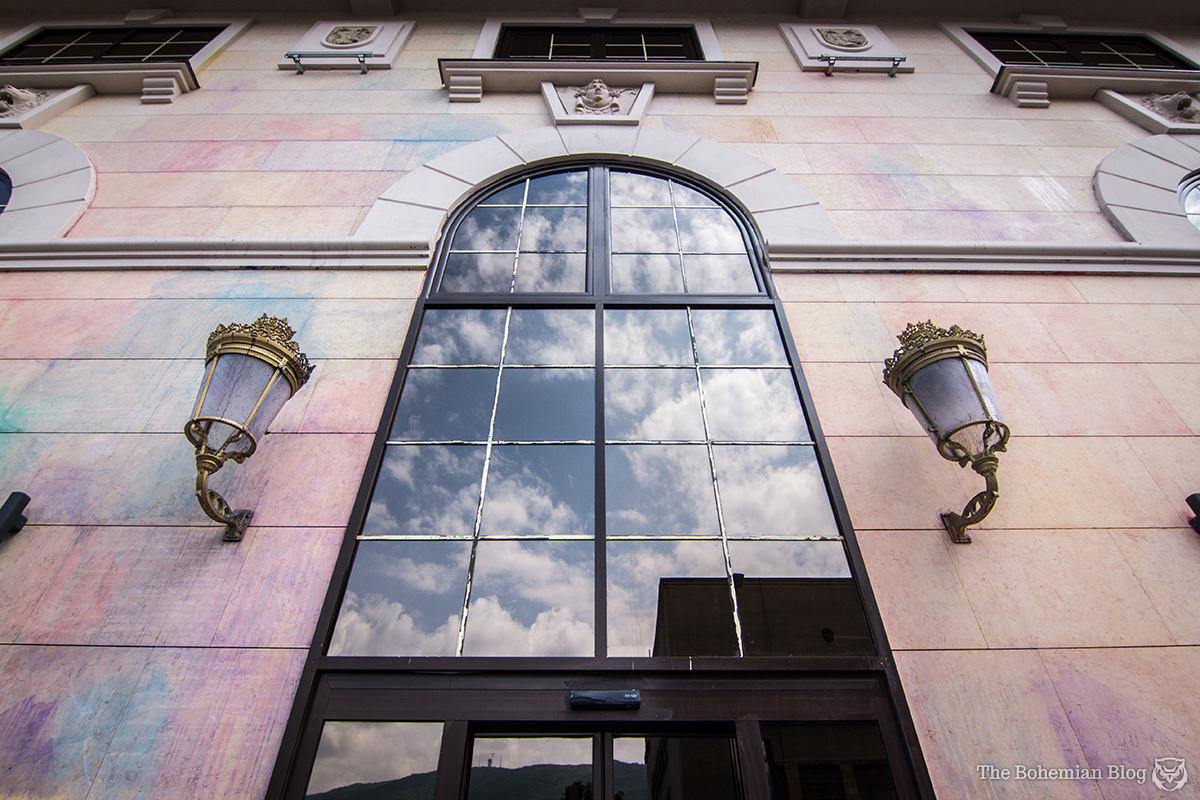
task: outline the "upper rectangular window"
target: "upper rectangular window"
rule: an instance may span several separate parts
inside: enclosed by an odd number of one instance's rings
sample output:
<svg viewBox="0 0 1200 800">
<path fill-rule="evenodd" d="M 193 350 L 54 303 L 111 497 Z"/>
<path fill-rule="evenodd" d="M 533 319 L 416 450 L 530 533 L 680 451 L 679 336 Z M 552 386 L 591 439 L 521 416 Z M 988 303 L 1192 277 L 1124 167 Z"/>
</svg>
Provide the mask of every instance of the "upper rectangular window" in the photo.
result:
<svg viewBox="0 0 1200 800">
<path fill-rule="evenodd" d="M 1127 34 L 989 31 L 967 30 L 967 33 L 1003 64 L 1058 67 L 1102 68 L 1148 70 L 1194 70 L 1199 67 L 1170 52 L 1145 35 Z"/>
<path fill-rule="evenodd" d="M 611 26 L 597 27 L 573 25 L 565 26 L 505 26 L 501 30 L 494 54 L 494 58 L 527 59 L 613 60 L 654 61 L 703 60 L 703 55 L 694 27 L 633 27 Z"/>
<path fill-rule="evenodd" d="M 32 66 L 128 63 L 185 62 L 192 58 L 224 31 L 227 26 L 126 26 L 46 27 L 0 54 L 0 66 Z"/>
</svg>

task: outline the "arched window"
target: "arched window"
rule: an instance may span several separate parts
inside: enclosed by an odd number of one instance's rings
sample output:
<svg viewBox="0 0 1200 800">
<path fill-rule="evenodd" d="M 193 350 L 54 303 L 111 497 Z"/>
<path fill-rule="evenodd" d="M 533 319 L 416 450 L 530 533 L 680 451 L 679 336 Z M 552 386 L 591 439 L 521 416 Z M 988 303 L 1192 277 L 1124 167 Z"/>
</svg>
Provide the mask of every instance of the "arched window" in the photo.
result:
<svg viewBox="0 0 1200 800">
<path fill-rule="evenodd" d="M 508 182 L 483 195 L 453 222 L 428 293 L 329 652 L 340 656 L 480 655 L 497 656 L 806 655 L 872 651 L 812 433 L 750 230 L 738 216 L 705 191 L 679 179 L 605 165 L 567 169 Z M 828 616 L 788 617 L 786 627 L 759 609 L 764 601 L 810 607 L 817 592 Z"/>
<path fill-rule="evenodd" d="M 277 769 L 271 797 L 297 797 L 359 782 L 394 781 L 394 791 L 420 786 L 419 797 L 471 799 L 494 781 L 513 797 L 557 768 L 554 796 L 695 796 L 767 800 L 771 781 L 795 795 L 832 780 L 855 796 L 928 797 L 928 778 L 912 764 L 913 737 L 869 592 L 757 236 L 747 218 L 715 192 L 682 176 L 616 163 L 594 163 L 524 174 L 484 189 L 450 220 L 414 318 L 347 542 Z"/>
</svg>

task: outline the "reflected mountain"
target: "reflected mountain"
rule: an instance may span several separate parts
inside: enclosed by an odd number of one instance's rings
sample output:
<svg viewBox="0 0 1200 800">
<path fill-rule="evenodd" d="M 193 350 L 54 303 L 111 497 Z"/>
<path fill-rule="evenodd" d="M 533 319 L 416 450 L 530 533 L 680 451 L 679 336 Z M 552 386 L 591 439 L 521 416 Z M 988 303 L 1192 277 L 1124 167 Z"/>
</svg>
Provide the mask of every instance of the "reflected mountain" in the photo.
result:
<svg viewBox="0 0 1200 800">
<path fill-rule="evenodd" d="M 558 765 L 542 764 L 511 769 L 496 767 L 472 767 L 470 775 L 469 800 L 587 800 L 592 800 L 590 767 L 585 765 Z M 426 772 L 388 781 L 354 784 L 307 796 L 306 800 L 427 800 L 433 796 L 436 772 Z M 615 761 L 614 775 L 617 785 L 623 787 L 619 800 L 648 800 L 645 765 Z"/>
</svg>

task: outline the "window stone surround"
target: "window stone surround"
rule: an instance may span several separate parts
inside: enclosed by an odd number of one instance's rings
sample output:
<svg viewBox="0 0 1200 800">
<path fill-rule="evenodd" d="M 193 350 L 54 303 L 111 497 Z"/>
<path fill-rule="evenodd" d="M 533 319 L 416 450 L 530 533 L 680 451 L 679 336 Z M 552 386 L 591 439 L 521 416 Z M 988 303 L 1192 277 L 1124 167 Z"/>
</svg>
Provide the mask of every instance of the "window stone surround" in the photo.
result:
<svg viewBox="0 0 1200 800">
<path fill-rule="evenodd" d="M 12 196 L 0 219 L 0 241 L 28 241 L 53 238 L 63 235 L 84 211 L 96 191 L 95 169 L 86 154 L 70 141 L 41 131 L 12 129 L 0 131 L 0 168 L 9 175 L 13 185 Z"/>
<path fill-rule="evenodd" d="M 1145 244 L 1175 246 L 1200 246 L 1200 230 L 1187 219 L 1179 194 L 1180 185 L 1186 176 L 1200 169 L 1200 135 L 1180 135 L 1160 134 L 1135 141 L 1118 148 L 1100 163 L 1093 178 L 1094 191 L 1101 209 L 1119 231 L 1132 241 Z"/>
<path fill-rule="evenodd" d="M 1152 30 L 1115 27 L 1070 27 L 1057 18 L 1026 16 L 1017 24 L 996 24 L 963 22 L 939 23 L 939 27 L 993 78 L 991 93 L 1007 97 L 1020 107 L 1047 108 L 1053 97 L 1082 99 L 1091 98 L 1103 89 L 1132 93 L 1200 91 L 1200 70 L 1131 70 L 1004 64 L 968 33 L 967 29 L 1012 33 L 1062 33 L 1081 34 L 1096 33 L 1145 36 L 1186 61 L 1196 62 L 1198 58 L 1180 44 Z"/>
<path fill-rule="evenodd" d="M 443 155 L 413 170 L 379 195 L 354 235 L 355 239 L 436 242 L 451 211 L 475 191 L 476 187 L 529 168 L 606 157 L 617 161 L 672 167 L 730 195 L 747 212 L 767 245 L 768 253 L 786 254 L 811 243 L 841 241 L 840 233 L 815 198 L 789 177 L 765 163 L 732 147 L 688 134 L 658 129 L 596 125 L 578 125 L 565 127 L 545 127 L 483 139 Z"/>
<path fill-rule="evenodd" d="M 718 104 L 745 104 L 757 76 L 758 62 L 725 61 L 711 23 L 703 19 L 615 18 L 613 9 L 580 9 L 582 15 L 572 18 L 490 17 L 485 21 L 471 58 L 439 59 L 439 70 L 451 102 L 479 102 L 485 92 L 539 92 L 543 81 L 558 85 L 585 83 L 599 77 L 611 86 L 636 86 L 653 82 L 658 92 L 681 93 L 711 93 Z M 701 60 L 645 62 L 520 59 L 497 59 L 493 56 L 504 24 L 557 26 L 596 25 L 691 27 L 695 32 L 701 52 Z"/>
</svg>

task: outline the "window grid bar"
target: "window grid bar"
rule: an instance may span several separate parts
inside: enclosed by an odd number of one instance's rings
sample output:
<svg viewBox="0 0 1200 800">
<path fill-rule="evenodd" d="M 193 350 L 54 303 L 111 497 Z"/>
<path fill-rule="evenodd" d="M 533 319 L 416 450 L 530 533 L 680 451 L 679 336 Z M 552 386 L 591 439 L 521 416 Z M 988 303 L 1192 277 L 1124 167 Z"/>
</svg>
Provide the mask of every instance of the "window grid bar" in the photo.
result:
<svg viewBox="0 0 1200 800">
<path fill-rule="evenodd" d="M 498 369 L 492 408 L 488 431 L 488 439 L 485 449 L 484 461 L 478 502 L 475 516 L 472 541 L 468 563 L 463 602 L 455 654 L 460 657 L 463 653 L 466 627 L 479 539 L 493 444 L 494 432 L 503 367 L 503 358 L 507 345 L 513 308 L 509 307 L 506 313 L 501 349 L 501 364 Z"/>
<path fill-rule="evenodd" d="M 729 548 L 726 533 L 726 529 L 708 417 L 703 381 L 699 362 L 698 349 L 692 315 L 692 309 L 689 305 L 687 312 L 689 333 L 695 366 L 706 450 L 710 468 L 710 474 L 713 490 L 717 520 L 731 602 L 734 629 L 738 657 L 744 657 L 743 639 Z"/>
</svg>

